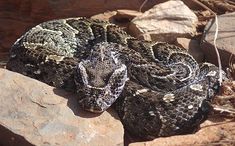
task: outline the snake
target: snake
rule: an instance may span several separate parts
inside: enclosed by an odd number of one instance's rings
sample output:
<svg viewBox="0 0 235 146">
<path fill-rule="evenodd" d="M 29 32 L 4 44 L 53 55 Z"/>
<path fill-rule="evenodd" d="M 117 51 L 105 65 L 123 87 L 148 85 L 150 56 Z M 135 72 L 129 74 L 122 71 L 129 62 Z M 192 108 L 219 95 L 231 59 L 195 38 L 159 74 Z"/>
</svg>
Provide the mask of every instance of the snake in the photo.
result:
<svg viewBox="0 0 235 146">
<path fill-rule="evenodd" d="M 211 101 L 219 89 L 220 86 L 218 82 L 219 74 L 219 69 L 215 65 L 205 62 L 200 64 L 184 49 L 169 43 L 163 42 L 140 40 L 130 35 L 117 25 L 105 21 L 88 18 L 78 17 L 76 18 L 71 18 L 51 20 L 40 24 L 30 29 L 18 39 L 12 46 L 6 68 L 12 71 L 17 72 L 58 88 L 62 88 L 67 91 L 74 92 L 77 96 L 77 104 L 83 109 L 95 113 L 102 113 L 112 106 L 116 110 L 125 129 L 135 137 L 149 140 L 158 137 L 163 137 L 175 135 L 192 133 L 198 130 L 202 122 L 206 120 L 211 110 Z"/>
</svg>

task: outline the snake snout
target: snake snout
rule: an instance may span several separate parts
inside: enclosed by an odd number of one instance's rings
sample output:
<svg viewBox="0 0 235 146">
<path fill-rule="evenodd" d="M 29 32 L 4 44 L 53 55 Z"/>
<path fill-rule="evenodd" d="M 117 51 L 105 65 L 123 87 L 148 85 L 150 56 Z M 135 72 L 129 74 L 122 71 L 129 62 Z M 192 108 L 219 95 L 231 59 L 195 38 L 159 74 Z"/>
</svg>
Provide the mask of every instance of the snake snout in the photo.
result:
<svg viewBox="0 0 235 146">
<path fill-rule="evenodd" d="M 83 90 L 86 92 L 84 98 L 79 101 L 79 102 L 83 109 L 96 113 L 100 113 L 104 111 L 112 105 L 112 104 L 115 100 L 110 93 L 110 89 L 109 91 L 106 86 L 106 88 L 98 88 L 90 86 L 86 87 L 86 90 Z"/>
</svg>

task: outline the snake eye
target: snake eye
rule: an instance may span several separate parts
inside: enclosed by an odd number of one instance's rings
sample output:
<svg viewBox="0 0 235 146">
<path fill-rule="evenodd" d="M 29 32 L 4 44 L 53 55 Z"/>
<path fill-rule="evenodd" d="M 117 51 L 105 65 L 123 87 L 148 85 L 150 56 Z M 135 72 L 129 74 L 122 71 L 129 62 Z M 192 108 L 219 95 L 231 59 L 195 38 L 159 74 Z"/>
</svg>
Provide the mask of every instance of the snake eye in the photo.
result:
<svg viewBox="0 0 235 146">
<path fill-rule="evenodd" d="M 202 112 L 205 113 L 209 113 L 212 109 L 212 105 L 208 102 L 209 101 L 203 100 L 203 102 L 202 102 L 200 107 Z M 207 115 L 208 114 L 206 114 L 206 115 Z"/>
<path fill-rule="evenodd" d="M 107 84 L 108 84 L 108 82 L 113 73 L 114 72 L 111 72 L 106 75 L 102 77 L 103 81 Z"/>
<path fill-rule="evenodd" d="M 217 93 L 218 93 L 220 88 L 220 84 L 218 80 L 214 85 L 213 87 L 212 85 L 212 89 Z"/>
</svg>

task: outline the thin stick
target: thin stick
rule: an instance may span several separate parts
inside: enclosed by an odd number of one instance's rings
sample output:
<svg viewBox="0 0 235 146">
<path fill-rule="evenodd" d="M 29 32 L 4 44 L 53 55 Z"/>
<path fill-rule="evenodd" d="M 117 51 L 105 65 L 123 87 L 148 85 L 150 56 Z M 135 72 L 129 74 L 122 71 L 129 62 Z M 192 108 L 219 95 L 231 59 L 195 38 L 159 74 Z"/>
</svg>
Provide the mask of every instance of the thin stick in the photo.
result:
<svg viewBox="0 0 235 146">
<path fill-rule="evenodd" d="M 214 44 L 214 47 L 216 51 L 218 61 L 219 71 L 219 82 L 221 86 L 222 83 L 222 68 L 220 56 L 218 49 L 216 45 L 216 41 L 218 34 L 218 27 L 219 27 L 217 15 L 215 15 L 215 21 L 216 29 L 214 37 L 214 42 L 213 40 Z"/>
<path fill-rule="evenodd" d="M 142 12 L 143 5 L 144 6 L 147 2 L 149 0 L 145 0 L 141 5 L 139 9 L 139 12 Z"/>
</svg>

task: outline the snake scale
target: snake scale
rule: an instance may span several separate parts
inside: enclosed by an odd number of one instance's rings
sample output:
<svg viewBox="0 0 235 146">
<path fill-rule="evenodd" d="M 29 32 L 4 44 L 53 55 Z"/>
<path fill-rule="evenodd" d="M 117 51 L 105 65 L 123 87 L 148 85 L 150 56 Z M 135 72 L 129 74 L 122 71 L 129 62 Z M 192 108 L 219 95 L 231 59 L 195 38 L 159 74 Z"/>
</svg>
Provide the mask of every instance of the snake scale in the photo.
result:
<svg viewBox="0 0 235 146">
<path fill-rule="evenodd" d="M 203 63 L 199 65 L 192 56 L 187 53 L 186 50 L 164 42 L 154 42 L 139 40 L 129 35 L 119 27 L 111 23 L 99 20 L 84 18 L 70 18 L 64 19 L 53 20 L 39 24 L 28 31 L 13 44 L 10 54 L 10 58 L 7 64 L 7 69 L 26 75 L 56 87 L 65 89 L 76 93 L 78 97 L 78 104 L 84 109 L 92 112 L 99 113 L 103 112 L 115 102 L 114 106 L 126 130 L 134 136 L 140 137 L 144 139 L 152 139 L 156 137 L 191 133 L 198 129 L 198 127 L 206 118 L 211 109 L 210 102 L 212 98 L 219 88 L 218 79 L 218 69 L 215 65 L 208 63 Z"/>
</svg>

